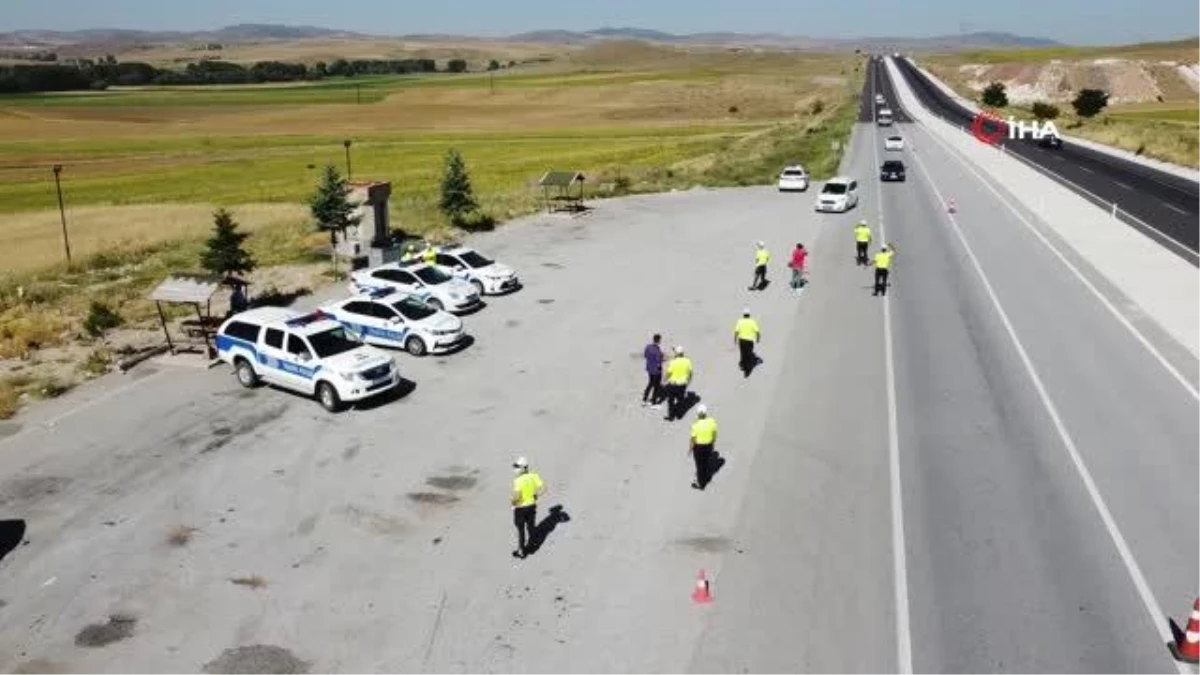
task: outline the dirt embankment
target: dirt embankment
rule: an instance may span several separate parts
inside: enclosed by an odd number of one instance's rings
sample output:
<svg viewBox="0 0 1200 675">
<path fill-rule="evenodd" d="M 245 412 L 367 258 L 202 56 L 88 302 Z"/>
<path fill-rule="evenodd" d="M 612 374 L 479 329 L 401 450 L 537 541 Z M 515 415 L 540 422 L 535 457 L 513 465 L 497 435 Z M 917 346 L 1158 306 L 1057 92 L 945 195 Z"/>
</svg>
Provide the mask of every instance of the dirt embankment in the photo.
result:
<svg viewBox="0 0 1200 675">
<path fill-rule="evenodd" d="M 1113 58 L 1082 60 L 1053 60 L 1035 63 L 962 64 L 957 69 L 958 80 L 970 91 L 981 92 L 991 81 L 1005 84 L 1010 102 L 1020 105 L 1036 101 L 1059 102 L 1069 101 L 1078 90 L 1085 88 L 1101 89 L 1110 93 L 1110 104 L 1122 104 L 1194 99 L 1195 83 L 1183 75 L 1185 71 L 1195 72 L 1196 65 L 1169 61 L 1155 61 Z"/>
</svg>

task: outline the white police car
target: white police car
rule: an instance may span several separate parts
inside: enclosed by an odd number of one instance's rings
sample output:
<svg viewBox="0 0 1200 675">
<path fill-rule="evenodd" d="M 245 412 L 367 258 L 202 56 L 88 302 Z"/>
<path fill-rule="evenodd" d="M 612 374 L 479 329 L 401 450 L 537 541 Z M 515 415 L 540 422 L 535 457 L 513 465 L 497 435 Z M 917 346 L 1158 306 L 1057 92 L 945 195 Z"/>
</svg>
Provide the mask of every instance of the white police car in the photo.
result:
<svg viewBox="0 0 1200 675">
<path fill-rule="evenodd" d="M 350 293 L 360 294 L 376 288 L 385 287 L 415 295 L 435 308 L 457 313 L 469 311 L 482 306 L 479 292 L 467 281 L 454 277 L 436 266 L 417 261 L 411 262 L 388 263 L 372 269 L 356 271 L 351 274 Z"/>
<path fill-rule="evenodd" d="M 343 403 L 361 400 L 386 391 L 399 384 L 400 376 L 394 359 L 388 354 L 354 340 L 341 325 L 329 315 L 319 311 L 306 314 L 282 308 L 264 307 L 241 312 L 226 320 L 216 332 L 217 358 L 234 366 L 238 380 L 244 387 L 252 387 L 262 381 L 309 395 L 314 395 L 323 407 L 332 412 L 341 408 Z"/>
<path fill-rule="evenodd" d="M 354 297 L 326 304 L 321 309 L 332 316 L 351 333 L 364 342 L 377 345 L 401 348 L 415 356 L 449 351 L 460 345 L 466 338 L 461 319 L 444 311 L 436 309 L 412 295 L 385 287 Z"/>
<path fill-rule="evenodd" d="M 436 264 L 448 272 L 471 283 L 480 295 L 490 294 L 494 295 L 516 290 L 520 285 L 519 279 L 513 269 L 489 258 L 470 248 L 463 246 L 437 249 Z"/>
</svg>

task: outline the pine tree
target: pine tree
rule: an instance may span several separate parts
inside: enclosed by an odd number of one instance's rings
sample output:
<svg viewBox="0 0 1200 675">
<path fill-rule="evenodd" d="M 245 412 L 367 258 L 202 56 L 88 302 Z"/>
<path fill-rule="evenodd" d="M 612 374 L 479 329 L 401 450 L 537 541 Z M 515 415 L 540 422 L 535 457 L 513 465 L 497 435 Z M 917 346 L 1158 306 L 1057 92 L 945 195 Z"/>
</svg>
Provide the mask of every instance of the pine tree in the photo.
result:
<svg viewBox="0 0 1200 675">
<path fill-rule="evenodd" d="M 242 246 L 250 234 L 238 231 L 238 226 L 231 213 L 224 209 L 219 209 L 213 214 L 214 220 L 213 235 L 207 242 L 207 247 L 201 257 L 201 264 L 204 269 L 222 276 L 246 274 L 254 270 L 257 262 Z"/>
<path fill-rule="evenodd" d="M 467 214 L 476 210 L 479 206 L 475 200 L 468 172 L 463 158 L 457 150 L 452 149 L 447 152 L 441 190 L 440 210 L 454 222 L 458 222 Z"/>
<path fill-rule="evenodd" d="M 356 208 L 349 200 L 350 189 L 347 182 L 333 165 L 327 165 L 316 191 L 309 201 L 310 210 L 318 229 L 329 234 L 335 276 L 337 271 L 337 253 L 336 248 L 339 234 L 345 235 L 347 228 L 358 224 L 362 217 L 355 213 Z"/>
</svg>

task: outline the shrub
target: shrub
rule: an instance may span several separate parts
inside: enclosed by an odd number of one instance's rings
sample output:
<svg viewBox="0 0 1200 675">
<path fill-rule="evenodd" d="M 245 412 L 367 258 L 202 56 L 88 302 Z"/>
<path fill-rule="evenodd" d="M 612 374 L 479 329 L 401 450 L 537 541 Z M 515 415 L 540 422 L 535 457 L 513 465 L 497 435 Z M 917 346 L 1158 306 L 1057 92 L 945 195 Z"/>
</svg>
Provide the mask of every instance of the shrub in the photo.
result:
<svg viewBox="0 0 1200 675">
<path fill-rule="evenodd" d="M 122 317 L 114 310 L 102 302 L 93 301 L 90 306 L 88 314 L 83 325 L 86 332 L 94 338 L 101 338 L 107 330 L 120 326 L 123 322 Z"/>
<path fill-rule="evenodd" d="M 112 361 L 112 355 L 110 351 L 105 349 L 98 349 L 92 351 L 80 366 L 80 370 L 89 376 L 96 377 L 106 374 L 109 370 L 110 365 Z"/>
<path fill-rule="evenodd" d="M 1109 93 L 1096 89 L 1081 89 L 1073 100 L 1071 104 L 1078 116 L 1085 118 L 1090 118 L 1100 113 L 1107 105 L 1109 97 Z"/>
<path fill-rule="evenodd" d="M 1060 113 L 1059 108 L 1051 104 L 1039 101 L 1032 104 L 1031 111 L 1038 120 L 1051 120 L 1057 118 Z"/>
<path fill-rule="evenodd" d="M 728 108 L 728 112 L 731 114 L 736 114 L 740 111 L 739 110 L 738 106 L 734 105 Z"/>
<path fill-rule="evenodd" d="M 494 230 L 496 223 L 495 218 L 486 212 L 475 210 L 460 215 L 453 218 L 452 222 L 455 226 L 460 228 L 469 232 L 484 232 Z"/>
<path fill-rule="evenodd" d="M 1002 108 L 1007 106 L 1008 102 L 1005 85 L 1000 82 L 992 82 L 983 90 L 981 99 L 982 103 L 989 106 Z"/>
<path fill-rule="evenodd" d="M 810 114 L 817 115 L 824 111 L 824 104 L 821 99 L 817 99 L 811 104 L 810 109 Z"/>
<path fill-rule="evenodd" d="M 628 193 L 632 188 L 632 181 L 629 176 L 622 175 L 618 175 L 614 181 L 614 191 L 620 193 Z"/>
</svg>

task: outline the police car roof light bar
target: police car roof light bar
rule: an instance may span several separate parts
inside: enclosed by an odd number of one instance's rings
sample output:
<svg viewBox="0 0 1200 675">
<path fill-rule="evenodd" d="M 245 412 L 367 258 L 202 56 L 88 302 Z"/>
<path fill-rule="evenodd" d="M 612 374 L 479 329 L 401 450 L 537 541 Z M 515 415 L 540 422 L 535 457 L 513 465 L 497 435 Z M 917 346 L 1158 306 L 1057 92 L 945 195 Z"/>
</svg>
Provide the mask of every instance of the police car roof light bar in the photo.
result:
<svg viewBox="0 0 1200 675">
<path fill-rule="evenodd" d="M 313 311 L 286 321 L 285 324 L 291 327 L 302 326 L 324 320 L 332 320 L 334 317 L 322 310 L 318 309 Z"/>
</svg>

